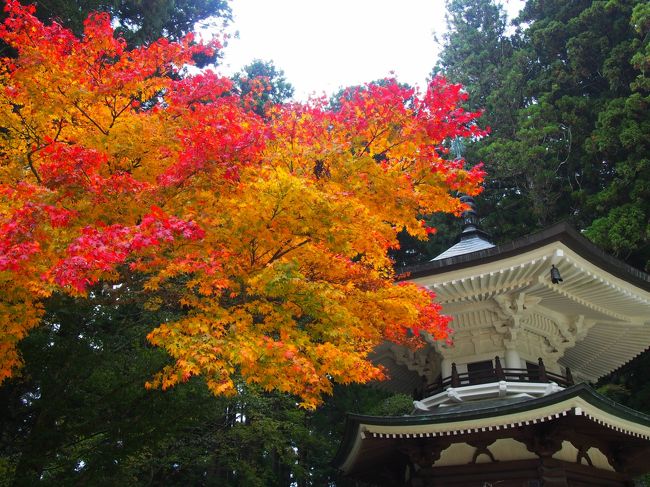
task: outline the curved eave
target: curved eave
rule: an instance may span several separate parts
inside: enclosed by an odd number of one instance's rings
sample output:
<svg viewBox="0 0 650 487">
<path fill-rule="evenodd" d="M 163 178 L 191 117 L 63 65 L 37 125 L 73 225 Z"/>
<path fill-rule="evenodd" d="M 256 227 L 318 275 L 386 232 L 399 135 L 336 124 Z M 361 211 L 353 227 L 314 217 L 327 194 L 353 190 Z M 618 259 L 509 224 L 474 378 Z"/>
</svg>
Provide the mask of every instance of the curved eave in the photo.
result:
<svg viewBox="0 0 650 487">
<path fill-rule="evenodd" d="M 650 292 L 650 275 L 632 267 L 606 253 L 583 236 L 567 223 L 562 222 L 541 231 L 505 244 L 483 250 L 432 261 L 406 268 L 402 276 L 402 280 L 410 280 L 502 260 L 541 247 L 550 243 L 559 241 L 595 265 L 621 279 L 646 291 Z"/>
<path fill-rule="evenodd" d="M 443 306 L 443 312 L 453 317 L 459 328 L 476 326 L 472 322 L 479 318 L 481 307 L 494 310 L 496 298 L 507 301 L 523 295 L 537 304 L 528 307 L 533 320 L 556 323 L 557 327 L 572 327 L 576 333 L 567 335 L 568 328 L 560 335 L 552 330 L 562 366 L 568 367 L 583 380 L 595 381 L 623 365 L 648 348 L 650 344 L 650 276 L 607 255 L 566 224 L 562 223 L 507 245 L 413 267 L 407 279 L 435 291 L 437 301 Z M 559 284 L 552 284 L 550 277 L 551 264 L 557 266 L 565 280 Z"/>
<path fill-rule="evenodd" d="M 411 438 L 454 435 L 498 429 L 502 429 L 551 420 L 562 415 L 572 414 L 586 417 L 592 421 L 621 434 L 650 440 L 650 417 L 619 404 L 597 393 L 586 384 L 580 384 L 548 396 L 505 405 L 480 407 L 463 411 L 447 412 L 426 415 L 391 417 L 380 417 L 351 414 L 347 416 L 344 436 L 341 445 L 333 462 L 339 469 L 346 473 L 352 470 L 362 449 L 364 439 L 369 436 L 391 438 Z"/>
</svg>

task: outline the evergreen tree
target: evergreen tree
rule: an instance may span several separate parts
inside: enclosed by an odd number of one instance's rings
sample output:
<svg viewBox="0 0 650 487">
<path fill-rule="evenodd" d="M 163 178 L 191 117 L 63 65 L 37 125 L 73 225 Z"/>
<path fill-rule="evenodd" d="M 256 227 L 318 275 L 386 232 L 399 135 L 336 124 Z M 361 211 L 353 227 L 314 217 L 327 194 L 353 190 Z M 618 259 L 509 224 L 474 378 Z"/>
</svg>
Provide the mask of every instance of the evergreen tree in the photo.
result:
<svg viewBox="0 0 650 487">
<path fill-rule="evenodd" d="M 39 0 L 35 2 L 37 16 L 44 21 L 54 21 L 70 29 L 77 35 L 83 34 L 83 22 L 91 12 L 107 12 L 119 26 L 116 32 L 125 39 L 130 47 L 150 43 L 161 37 L 176 41 L 194 30 L 195 25 L 199 22 L 212 25 L 218 28 L 223 26 L 231 20 L 231 11 L 227 0 L 118 0 L 114 1 L 98 0 Z M 4 20 L 4 14 L 0 14 L 0 20 Z M 7 47 L 3 46 L 2 51 L 7 52 Z"/>
<path fill-rule="evenodd" d="M 139 302 L 137 290 L 122 288 L 96 290 L 89 300 L 57 297 L 50 301 L 44 327 L 24 340 L 21 347 L 27 364 L 22 376 L 5 383 L 0 389 L 2 412 L 0 422 L 0 477 L 6 479 L 0 485 L 30 486 L 89 485 L 146 485 L 289 486 L 293 481 L 306 478 L 309 471 L 319 465 L 327 467 L 327 459 L 317 453 L 332 449 L 320 447 L 321 439 L 307 428 L 308 413 L 297 408 L 295 400 L 288 396 L 260 393 L 243 387 L 236 398 L 218 398 L 210 393 L 201 379 L 194 379 L 167 392 L 144 389 L 144 382 L 169 360 L 165 353 L 148 345 L 145 338 L 152 323 L 170 316 L 170 309 L 154 311 Z M 306 465 L 297 452 L 312 463 Z"/>
<path fill-rule="evenodd" d="M 466 159 L 472 163 L 484 162 L 487 173 L 484 193 L 477 199 L 478 213 L 484 217 L 483 224 L 497 242 L 509 240 L 527 232 L 534 226 L 534 219 L 526 198 L 524 174 L 512 161 L 511 153 L 506 159 L 496 152 L 495 141 L 512 140 L 517 131 L 517 113 L 526 103 L 525 84 L 530 74 L 525 53 L 519 48 L 521 41 L 518 36 L 509 37 L 507 33 L 509 28 L 503 8 L 492 0 L 448 0 L 447 5 L 447 31 L 443 38 L 443 48 L 432 74 L 442 74 L 453 82 L 463 84 L 470 95 L 469 99 L 470 109 L 483 109 L 484 113 L 481 122 L 490 128 L 491 134 L 486 140 L 463 144 Z"/>
<path fill-rule="evenodd" d="M 641 268 L 647 265 L 650 249 L 648 245 L 648 143 L 650 132 L 648 105 L 648 10 L 646 2 L 635 0 L 606 1 L 590 0 L 529 0 L 517 21 L 518 28 L 509 36 L 499 6 L 492 0 L 449 0 L 448 28 L 440 61 L 436 69 L 454 81 L 467 84 L 467 89 L 486 110 L 485 123 L 493 129 L 490 137 L 468 145 L 467 159 L 474 161 L 485 160 L 488 177 L 484 194 L 478 201 L 486 229 L 493 234 L 497 242 L 507 241 L 560 220 L 568 220 L 608 251 Z"/>
<path fill-rule="evenodd" d="M 272 61 L 264 61 L 257 59 L 243 67 L 240 72 L 236 73 L 233 77 L 234 82 L 241 95 L 245 97 L 250 94 L 254 97 L 252 101 L 253 105 L 253 110 L 261 116 L 265 114 L 268 104 L 276 104 L 288 101 L 294 95 L 294 89 L 291 83 L 286 80 L 283 70 L 276 68 Z"/>
<path fill-rule="evenodd" d="M 120 25 L 119 32 L 130 45 L 139 45 L 152 42 L 163 36 L 171 40 L 176 40 L 193 31 L 196 23 L 211 18 L 215 22 L 230 20 L 230 9 L 226 0 L 120 0 L 116 1 L 92 0 L 73 1 L 69 0 L 52 0 L 36 2 L 38 15 L 43 19 L 55 20 L 72 29 L 77 35 L 82 32 L 83 22 L 89 13 L 95 11 L 108 12 Z"/>
<path fill-rule="evenodd" d="M 447 13 L 446 18 L 447 30 L 443 37 L 443 48 L 433 74 L 442 74 L 455 82 L 461 83 L 470 94 L 469 102 L 474 109 L 484 108 L 491 93 L 500 87 L 500 69 L 512 51 L 509 40 L 505 35 L 507 23 L 505 13 L 501 7 L 491 1 L 479 0 L 446 0 Z M 489 117 L 494 116 L 491 111 Z"/>
<path fill-rule="evenodd" d="M 120 485 L 139 486 L 304 487 L 348 484 L 339 480 L 330 463 L 338 447 L 347 411 L 385 415 L 408 413 L 412 405 L 409 397 L 391 394 L 370 386 L 337 386 L 336 392 L 319 411 L 311 412 L 297 407 L 297 399 L 286 394 L 269 393 L 241 385 L 236 398 L 215 397 L 198 377 L 167 391 L 147 390 L 143 384 L 170 359 L 164 351 L 150 346 L 145 338 L 152 325 L 183 311 L 141 300 L 141 283 L 129 282 L 119 286 L 98 286 L 87 300 L 56 296 L 49 301 L 43 327 L 28 336 L 20 345 L 26 364 L 21 376 L 7 381 L 0 388 L 0 486 L 57 486 L 74 485 L 105 486 Z"/>
<path fill-rule="evenodd" d="M 601 190 L 587 199 L 586 204 L 596 217 L 586 232 L 589 237 L 606 250 L 638 267 L 650 270 L 650 63 L 650 4 L 639 2 L 632 8 L 628 5 L 625 10 L 626 18 L 631 13 L 627 27 L 631 30 L 626 39 L 613 50 L 603 66 L 603 73 L 614 96 L 606 101 L 598 115 L 595 129 L 586 144 L 586 150 L 602 160 L 602 170 L 606 181 Z"/>
</svg>

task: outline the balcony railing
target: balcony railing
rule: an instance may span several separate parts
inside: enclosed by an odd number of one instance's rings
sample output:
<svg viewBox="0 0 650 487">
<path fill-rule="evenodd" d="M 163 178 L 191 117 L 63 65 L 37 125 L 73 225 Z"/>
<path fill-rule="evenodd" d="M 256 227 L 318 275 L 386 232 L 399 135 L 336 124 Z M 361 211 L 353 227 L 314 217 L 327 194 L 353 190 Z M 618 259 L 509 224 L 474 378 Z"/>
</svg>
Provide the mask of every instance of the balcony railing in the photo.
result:
<svg viewBox="0 0 650 487">
<path fill-rule="evenodd" d="M 542 359 L 539 358 L 537 367 L 524 369 L 514 368 L 502 368 L 499 357 L 495 357 L 493 368 L 463 373 L 458 373 L 456 364 L 452 362 L 452 367 L 451 376 L 443 378 L 434 383 L 429 384 L 420 394 L 420 398 L 431 396 L 450 387 L 454 388 L 478 384 L 502 381 L 517 382 L 525 382 L 548 383 L 553 382 L 562 387 L 568 387 L 574 384 L 570 369 L 566 368 L 565 375 L 556 374 L 547 371 Z"/>
</svg>

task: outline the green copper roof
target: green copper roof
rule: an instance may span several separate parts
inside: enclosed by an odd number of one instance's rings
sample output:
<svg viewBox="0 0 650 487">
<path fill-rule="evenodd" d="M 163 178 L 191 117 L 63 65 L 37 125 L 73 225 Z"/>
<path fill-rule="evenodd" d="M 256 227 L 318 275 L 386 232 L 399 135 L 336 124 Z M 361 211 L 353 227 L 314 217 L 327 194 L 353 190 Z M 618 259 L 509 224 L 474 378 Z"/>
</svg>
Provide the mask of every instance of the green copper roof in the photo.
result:
<svg viewBox="0 0 650 487">
<path fill-rule="evenodd" d="M 344 437 L 333 463 L 339 467 L 347 460 L 360 433 L 360 427 L 368 429 L 390 427 L 392 432 L 385 435 L 403 436 L 399 428 L 409 432 L 414 426 L 439 425 L 453 429 L 455 423 L 463 422 L 462 428 L 471 429 L 465 422 L 474 420 L 493 419 L 496 425 L 499 418 L 520 413 L 548 410 L 548 406 L 552 406 L 578 398 L 596 410 L 639 426 L 645 432 L 642 436 L 650 438 L 650 416 L 641 413 L 619 404 L 599 394 L 586 384 L 579 384 L 541 398 L 522 401 L 510 400 L 498 400 L 474 402 L 451 408 L 441 408 L 432 414 L 420 415 L 390 416 L 383 417 L 351 414 L 347 416 Z M 594 421 L 607 426 L 606 422 L 595 418 Z M 613 428 L 625 435 L 626 431 Z"/>
</svg>

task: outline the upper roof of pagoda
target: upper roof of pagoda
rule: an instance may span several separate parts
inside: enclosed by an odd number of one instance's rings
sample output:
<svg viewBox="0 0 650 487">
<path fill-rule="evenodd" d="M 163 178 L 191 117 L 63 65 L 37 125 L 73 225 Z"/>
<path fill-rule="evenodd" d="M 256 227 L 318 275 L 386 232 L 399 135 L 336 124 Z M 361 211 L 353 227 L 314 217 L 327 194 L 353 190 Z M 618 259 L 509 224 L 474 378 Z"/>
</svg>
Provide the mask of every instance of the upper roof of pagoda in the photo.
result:
<svg viewBox="0 0 650 487">
<path fill-rule="evenodd" d="M 645 290 L 650 292 L 650 275 L 630 266 L 606 253 L 583 236 L 566 222 L 561 222 L 540 231 L 502 245 L 473 250 L 447 257 L 442 257 L 447 251 L 430 261 L 405 268 L 406 279 L 412 281 L 427 276 L 448 272 L 452 269 L 459 269 L 506 259 L 531 249 L 538 248 L 553 242 L 560 242 L 584 256 L 588 260 L 612 274 Z"/>
<path fill-rule="evenodd" d="M 452 325 L 456 330 L 481 326 L 486 316 L 521 317 L 519 328 L 528 333 L 543 335 L 550 352 L 556 354 L 560 365 L 568 367 L 583 380 L 594 381 L 623 365 L 650 346 L 650 276 L 610 256 L 594 245 L 566 223 L 561 223 L 507 244 L 439 259 L 408 268 L 406 279 L 431 289 L 443 307 L 443 312 L 454 317 Z M 560 283 L 552 282 L 550 272 L 553 265 L 558 269 L 563 279 Z"/>
<path fill-rule="evenodd" d="M 460 241 L 434 258 L 433 261 L 454 257 L 495 247 L 489 240 L 480 235 L 471 235 L 473 236 L 461 237 Z"/>
<path fill-rule="evenodd" d="M 490 240 L 489 235 L 481 229 L 473 198 L 468 196 L 463 196 L 459 199 L 468 206 L 468 209 L 462 213 L 463 223 L 462 231 L 459 237 L 459 241 L 454 245 L 431 260 L 438 260 L 445 259 L 478 251 L 494 247 L 494 245 Z"/>
</svg>

